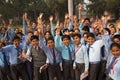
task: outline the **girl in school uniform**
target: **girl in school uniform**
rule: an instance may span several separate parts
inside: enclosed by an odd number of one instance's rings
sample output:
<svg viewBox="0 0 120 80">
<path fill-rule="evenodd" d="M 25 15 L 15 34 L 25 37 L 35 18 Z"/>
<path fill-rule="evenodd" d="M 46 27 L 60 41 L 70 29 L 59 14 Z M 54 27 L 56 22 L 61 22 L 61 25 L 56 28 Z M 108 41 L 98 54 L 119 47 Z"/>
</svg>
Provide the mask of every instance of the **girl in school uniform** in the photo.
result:
<svg viewBox="0 0 120 80">
<path fill-rule="evenodd" d="M 107 75 L 106 80 L 120 80 L 120 44 L 114 43 L 112 43 L 110 47 L 110 48 L 112 55 L 113 55 L 107 63 L 106 71 Z"/>
</svg>

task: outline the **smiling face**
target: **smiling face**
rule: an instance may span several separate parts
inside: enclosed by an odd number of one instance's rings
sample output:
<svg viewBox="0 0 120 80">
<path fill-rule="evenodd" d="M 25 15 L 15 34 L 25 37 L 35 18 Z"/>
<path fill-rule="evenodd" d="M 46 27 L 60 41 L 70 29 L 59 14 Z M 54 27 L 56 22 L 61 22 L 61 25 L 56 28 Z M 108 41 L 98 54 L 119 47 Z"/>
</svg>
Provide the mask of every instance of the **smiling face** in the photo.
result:
<svg viewBox="0 0 120 80">
<path fill-rule="evenodd" d="M 63 41 L 62 41 L 65 46 L 68 46 L 70 42 L 71 41 L 67 38 L 64 38 Z"/>
<path fill-rule="evenodd" d="M 53 40 L 49 40 L 48 39 L 47 44 L 50 48 L 53 48 L 54 46 L 54 41 Z"/>
<path fill-rule="evenodd" d="M 115 56 L 113 57 L 117 57 L 120 56 L 120 48 L 119 48 L 115 46 L 114 45 L 111 49 L 111 53 Z"/>
<path fill-rule="evenodd" d="M 120 42 L 119 38 L 115 38 L 114 37 L 113 42 L 116 43 L 120 44 Z"/>
<path fill-rule="evenodd" d="M 47 39 L 51 36 L 49 32 L 48 31 L 45 35 L 46 40 Z"/>
<path fill-rule="evenodd" d="M 39 41 L 37 39 L 33 39 L 31 42 L 33 46 L 38 46 L 39 45 Z"/>
<path fill-rule="evenodd" d="M 88 44 L 90 44 L 90 45 L 94 43 L 95 39 L 92 37 L 88 37 L 87 40 Z"/>
<path fill-rule="evenodd" d="M 21 46 L 20 45 L 20 40 L 19 39 L 15 39 L 13 42 L 13 44 L 17 47 Z"/>
<path fill-rule="evenodd" d="M 77 45 L 81 44 L 80 43 L 80 38 L 78 36 L 74 36 L 76 37 L 73 37 L 74 43 Z"/>
</svg>

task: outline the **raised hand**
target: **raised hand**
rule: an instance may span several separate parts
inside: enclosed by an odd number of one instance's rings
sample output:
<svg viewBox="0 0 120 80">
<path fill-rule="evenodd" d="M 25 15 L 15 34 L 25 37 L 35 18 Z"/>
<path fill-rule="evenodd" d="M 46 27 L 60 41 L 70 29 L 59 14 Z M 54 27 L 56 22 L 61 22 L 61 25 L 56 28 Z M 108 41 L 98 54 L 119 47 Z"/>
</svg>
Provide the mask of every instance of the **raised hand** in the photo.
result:
<svg viewBox="0 0 120 80">
<path fill-rule="evenodd" d="M 26 20 L 27 18 L 27 13 L 25 11 L 24 16 Z"/>
<path fill-rule="evenodd" d="M 40 19 L 42 19 L 43 15 L 43 13 L 40 13 L 39 16 Z"/>
<path fill-rule="evenodd" d="M 84 6 L 80 3 L 79 2 L 78 9 L 79 10 L 81 11 L 83 7 Z"/>
<path fill-rule="evenodd" d="M 68 19 L 69 18 L 69 14 L 66 14 L 65 17 L 65 19 Z"/>
<path fill-rule="evenodd" d="M 50 16 L 49 19 L 50 22 L 54 21 L 53 20 L 53 16 Z"/>
</svg>

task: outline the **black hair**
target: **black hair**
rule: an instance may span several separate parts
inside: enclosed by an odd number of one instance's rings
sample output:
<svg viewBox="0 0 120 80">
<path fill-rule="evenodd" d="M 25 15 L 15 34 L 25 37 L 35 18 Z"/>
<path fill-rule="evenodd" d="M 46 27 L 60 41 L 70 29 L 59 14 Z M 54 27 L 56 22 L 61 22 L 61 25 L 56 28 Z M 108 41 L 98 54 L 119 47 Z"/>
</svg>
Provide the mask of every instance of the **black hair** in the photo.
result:
<svg viewBox="0 0 120 80">
<path fill-rule="evenodd" d="M 62 42 L 64 38 L 66 38 L 70 40 L 70 36 L 68 35 L 63 35 L 61 39 L 62 39 Z"/>
<path fill-rule="evenodd" d="M 97 36 L 102 34 L 100 33 L 99 31 L 96 35 Z"/>
<path fill-rule="evenodd" d="M 60 36 L 62 36 L 62 31 L 60 29 Z M 55 28 L 54 33 L 56 32 L 57 28 Z M 56 35 L 56 34 L 55 33 L 55 35 Z"/>
<path fill-rule="evenodd" d="M 114 27 L 116 26 L 113 24 L 108 25 Z"/>
<path fill-rule="evenodd" d="M 68 31 L 73 32 L 75 31 L 72 29 Z"/>
<path fill-rule="evenodd" d="M 50 38 L 46 39 L 46 45 L 48 41 L 51 40 L 54 42 L 54 38 L 52 37 L 48 37 Z"/>
<path fill-rule="evenodd" d="M 15 34 L 21 34 L 19 35 L 23 36 L 23 33 L 22 32 L 18 32 Z"/>
<path fill-rule="evenodd" d="M 39 37 L 35 35 L 32 35 L 30 39 L 31 41 L 35 39 L 39 41 Z"/>
<path fill-rule="evenodd" d="M 115 28 L 114 29 L 116 33 L 116 28 L 114 24 L 110 24 L 112 25 L 111 28 Z"/>
<path fill-rule="evenodd" d="M 63 33 L 70 30 L 68 28 L 67 29 L 66 27 L 64 30 L 63 28 Z"/>
<path fill-rule="evenodd" d="M 88 33 L 87 38 L 90 37 L 94 38 L 95 40 L 95 36 L 94 33 Z"/>
<path fill-rule="evenodd" d="M 89 32 L 89 27 L 87 26 L 85 26 L 81 29 L 88 32 Z"/>
<path fill-rule="evenodd" d="M 81 38 L 81 35 L 79 34 L 73 34 L 72 38 L 73 37 L 74 38 L 76 36 L 80 38 Z"/>
<path fill-rule="evenodd" d="M 110 30 L 108 28 L 104 28 L 108 33 L 110 36 Z"/>
<path fill-rule="evenodd" d="M 120 50 L 120 44 L 116 43 L 112 43 L 110 47 L 110 49 L 111 51 L 112 47 L 118 47 Z"/>
<path fill-rule="evenodd" d="M 84 23 L 87 19 L 90 23 L 90 19 L 89 18 L 85 18 L 83 22 Z"/>
<path fill-rule="evenodd" d="M 112 41 L 116 38 L 120 40 L 120 35 L 118 34 L 117 34 L 112 37 Z"/>
<path fill-rule="evenodd" d="M 20 37 L 16 36 L 15 35 L 12 41 L 19 40 L 21 40 Z"/>
<path fill-rule="evenodd" d="M 45 36 L 48 32 L 52 37 L 52 35 L 50 31 L 46 31 L 44 34 Z"/>
</svg>

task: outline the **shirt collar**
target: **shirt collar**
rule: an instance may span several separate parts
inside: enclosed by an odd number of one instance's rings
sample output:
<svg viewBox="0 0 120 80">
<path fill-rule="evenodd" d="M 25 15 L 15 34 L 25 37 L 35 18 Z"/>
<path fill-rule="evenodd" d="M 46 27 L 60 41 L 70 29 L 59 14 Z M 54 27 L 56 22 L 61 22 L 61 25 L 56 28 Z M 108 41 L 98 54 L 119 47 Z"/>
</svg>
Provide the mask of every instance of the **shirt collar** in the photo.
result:
<svg viewBox="0 0 120 80">
<path fill-rule="evenodd" d="M 79 46 L 75 45 L 75 48 L 77 48 L 81 46 L 82 44 L 77 45 Z"/>
<path fill-rule="evenodd" d="M 14 48 L 18 48 L 14 45 L 13 44 Z"/>
</svg>

